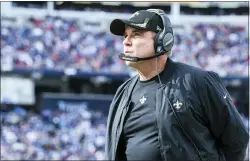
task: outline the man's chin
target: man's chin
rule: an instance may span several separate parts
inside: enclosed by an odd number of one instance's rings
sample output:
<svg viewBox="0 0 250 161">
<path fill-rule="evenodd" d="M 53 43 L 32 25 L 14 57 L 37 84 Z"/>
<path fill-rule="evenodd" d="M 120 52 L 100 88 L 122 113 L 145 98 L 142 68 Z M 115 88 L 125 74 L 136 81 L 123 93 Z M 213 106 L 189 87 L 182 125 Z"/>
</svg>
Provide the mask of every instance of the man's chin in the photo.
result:
<svg viewBox="0 0 250 161">
<path fill-rule="evenodd" d="M 136 68 L 140 62 L 137 62 L 125 61 L 126 65 L 133 68 Z"/>
<path fill-rule="evenodd" d="M 126 61 L 125 60 L 126 65 L 130 66 L 136 64 L 138 62 Z"/>
</svg>

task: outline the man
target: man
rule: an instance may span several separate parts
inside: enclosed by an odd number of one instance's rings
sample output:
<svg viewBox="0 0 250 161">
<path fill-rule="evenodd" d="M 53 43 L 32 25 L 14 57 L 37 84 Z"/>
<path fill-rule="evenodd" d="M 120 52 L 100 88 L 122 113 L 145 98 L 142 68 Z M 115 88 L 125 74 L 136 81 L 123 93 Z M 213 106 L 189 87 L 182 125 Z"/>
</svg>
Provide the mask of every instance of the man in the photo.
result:
<svg viewBox="0 0 250 161">
<path fill-rule="evenodd" d="M 181 63 L 172 61 L 169 57 L 173 43 L 172 30 L 170 21 L 163 11 L 159 10 L 142 10 L 133 14 L 129 20 L 123 20 L 117 19 L 113 21 L 110 26 L 111 32 L 116 35 L 124 36 L 124 54 L 119 55 L 121 59 L 125 60 L 126 64 L 135 69 L 138 74 L 127 81 L 118 88 L 110 107 L 107 125 L 107 137 L 105 151 L 107 160 L 150 160 L 185 161 L 193 160 L 196 161 L 240 161 L 244 160 L 249 135 L 222 81 L 216 73 L 209 71 L 204 71 L 198 68 Z"/>
</svg>

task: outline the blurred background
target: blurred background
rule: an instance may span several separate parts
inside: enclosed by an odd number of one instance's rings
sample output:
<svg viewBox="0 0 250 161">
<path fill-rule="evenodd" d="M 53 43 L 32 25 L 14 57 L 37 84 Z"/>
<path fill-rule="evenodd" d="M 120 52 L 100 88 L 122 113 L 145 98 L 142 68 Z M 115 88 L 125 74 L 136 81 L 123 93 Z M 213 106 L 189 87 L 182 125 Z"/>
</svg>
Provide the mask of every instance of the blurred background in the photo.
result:
<svg viewBox="0 0 250 161">
<path fill-rule="evenodd" d="M 119 53 L 123 51 L 122 42 L 123 38 L 112 35 L 109 31 L 110 22 L 115 18 L 128 18 L 134 12 L 141 9 L 156 8 L 163 9 L 169 16 L 172 22 L 175 38 L 172 59 L 205 69 L 215 71 L 220 75 L 231 95 L 237 109 L 240 113 L 246 127 L 248 128 L 249 116 L 249 87 L 248 83 L 249 47 L 249 31 L 248 27 L 249 2 L 180 2 L 176 3 L 164 2 L 68 2 L 61 1 L 50 2 L 17 2 L 1 2 L 1 113 L 1 160 L 100 160 L 104 159 L 104 150 L 106 126 L 106 120 L 110 104 L 115 92 L 120 84 L 135 74 L 118 57 Z"/>
</svg>

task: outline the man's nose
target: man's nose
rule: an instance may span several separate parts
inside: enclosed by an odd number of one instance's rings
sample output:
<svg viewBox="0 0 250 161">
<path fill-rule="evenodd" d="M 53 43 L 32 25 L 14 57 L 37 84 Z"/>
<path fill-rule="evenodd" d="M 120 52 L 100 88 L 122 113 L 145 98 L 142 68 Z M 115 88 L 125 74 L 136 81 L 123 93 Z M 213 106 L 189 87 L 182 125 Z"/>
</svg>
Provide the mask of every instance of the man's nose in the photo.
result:
<svg viewBox="0 0 250 161">
<path fill-rule="evenodd" d="M 131 46 L 131 41 L 128 35 L 124 40 L 123 43 L 124 46 Z"/>
</svg>

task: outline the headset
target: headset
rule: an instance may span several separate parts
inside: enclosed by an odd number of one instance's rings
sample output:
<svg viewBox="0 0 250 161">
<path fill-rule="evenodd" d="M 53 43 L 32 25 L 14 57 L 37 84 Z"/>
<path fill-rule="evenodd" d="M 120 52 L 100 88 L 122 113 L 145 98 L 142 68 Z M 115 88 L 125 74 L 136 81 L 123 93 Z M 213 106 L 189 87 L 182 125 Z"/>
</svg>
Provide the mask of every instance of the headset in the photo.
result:
<svg viewBox="0 0 250 161">
<path fill-rule="evenodd" d="M 158 32 L 155 38 L 154 45 L 156 55 L 148 57 L 141 58 L 128 56 L 122 53 L 119 56 L 119 58 L 124 60 L 129 61 L 135 62 L 139 61 L 152 59 L 160 56 L 171 50 L 173 46 L 174 42 L 173 30 L 172 29 L 170 20 L 166 15 L 164 11 L 160 9 L 149 9 L 145 11 L 156 13 L 161 19 L 163 24 L 163 29 Z"/>
<path fill-rule="evenodd" d="M 172 31 L 171 23 L 168 17 L 166 16 L 164 11 L 160 9 L 148 9 L 147 11 L 156 13 L 156 14 L 160 16 L 162 20 L 164 29 L 158 32 L 155 38 L 155 50 L 157 54 L 156 55 L 170 51 L 172 49 L 174 42 L 173 29 Z M 190 140 L 194 147 L 200 159 L 203 160 L 196 145 L 195 144 L 184 129 L 179 119 L 175 110 L 169 100 L 167 95 L 164 90 L 164 92 L 163 92 L 174 114 L 176 119 L 182 130 L 189 140 Z M 160 77 L 158 72 L 158 78 L 161 86 L 163 87 Z M 156 59 L 156 71 L 158 71 L 158 64 Z"/>
<path fill-rule="evenodd" d="M 160 9 L 148 9 L 147 11 L 155 13 L 161 18 L 163 25 L 163 30 L 160 30 L 157 34 L 155 38 L 155 50 L 157 54 L 159 53 L 163 53 L 168 52 L 172 49 L 174 42 L 173 30 L 172 29 L 170 20 L 166 15 L 164 11 Z"/>
</svg>

